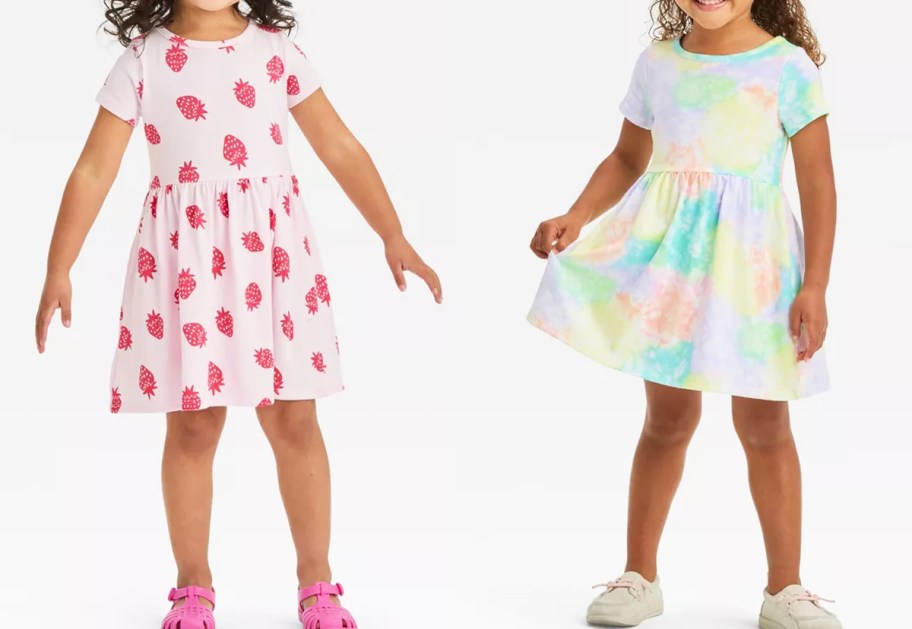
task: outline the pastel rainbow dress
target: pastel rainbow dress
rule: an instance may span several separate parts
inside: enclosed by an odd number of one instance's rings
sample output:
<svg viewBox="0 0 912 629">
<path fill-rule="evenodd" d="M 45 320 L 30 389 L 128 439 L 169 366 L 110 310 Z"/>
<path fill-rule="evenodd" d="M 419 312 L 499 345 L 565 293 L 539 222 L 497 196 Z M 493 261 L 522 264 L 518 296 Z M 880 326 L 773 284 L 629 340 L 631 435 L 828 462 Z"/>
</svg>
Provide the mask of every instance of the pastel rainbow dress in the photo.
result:
<svg viewBox="0 0 912 629">
<path fill-rule="evenodd" d="M 789 309 L 802 283 L 804 262 L 802 233 L 780 183 L 790 137 L 827 112 L 818 70 L 803 49 L 778 36 L 753 51 L 725 56 L 696 54 L 685 50 L 678 39 L 653 43 L 638 58 L 628 93 L 619 107 L 627 120 L 652 132 L 654 153 L 647 171 L 589 233 L 561 253 L 551 255 L 528 319 L 536 326 L 597 361 L 646 380 L 670 386 L 760 399 L 789 400 L 811 395 L 829 388 L 823 352 L 818 352 L 811 361 L 799 363 L 788 327 Z"/>
</svg>

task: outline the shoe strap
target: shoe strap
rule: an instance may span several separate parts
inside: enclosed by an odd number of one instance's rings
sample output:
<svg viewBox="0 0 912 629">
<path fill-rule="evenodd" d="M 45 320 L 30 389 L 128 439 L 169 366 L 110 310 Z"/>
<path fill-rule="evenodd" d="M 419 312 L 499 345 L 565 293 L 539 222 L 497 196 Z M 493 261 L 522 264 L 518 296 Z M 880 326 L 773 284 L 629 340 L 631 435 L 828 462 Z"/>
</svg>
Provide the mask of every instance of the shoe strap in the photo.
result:
<svg viewBox="0 0 912 629">
<path fill-rule="evenodd" d="M 172 602 L 184 598 L 188 599 L 186 604 L 200 606 L 200 598 L 207 600 L 211 604 L 214 610 L 215 604 L 215 591 L 201 587 L 192 585 L 181 588 L 171 588 L 167 599 Z"/>
<path fill-rule="evenodd" d="M 299 603 L 310 597 L 317 597 L 319 603 L 321 598 L 333 595 L 340 596 L 344 594 L 343 586 L 339 583 L 333 584 L 326 582 L 319 582 L 312 585 L 300 589 L 298 593 Z"/>
</svg>

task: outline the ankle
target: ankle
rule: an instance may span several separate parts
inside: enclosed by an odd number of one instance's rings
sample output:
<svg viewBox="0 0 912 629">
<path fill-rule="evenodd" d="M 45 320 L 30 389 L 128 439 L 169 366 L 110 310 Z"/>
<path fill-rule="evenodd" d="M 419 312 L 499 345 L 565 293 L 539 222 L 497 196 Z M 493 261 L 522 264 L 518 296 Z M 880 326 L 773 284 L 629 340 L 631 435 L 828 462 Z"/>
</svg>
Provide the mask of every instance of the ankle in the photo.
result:
<svg viewBox="0 0 912 629">
<path fill-rule="evenodd" d="M 654 565 L 638 565 L 634 563 L 628 563 L 625 568 L 625 572 L 635 572 L 639 574 L 647 581 L 651 583 L 655 582 L 657 575 L 657 567 Z"/>
<path fill-rule="evenodd" d="M 177 588 L 183 588 L 189 586 L 196 586 L 212 590 L 212 575 L 210 571 L 206 570 L 190 570 L 188 571 L 180 571 L 177 578 Z"/>
<path fill-rule="evenodd" d="M 317 561 L 299 562 L 297 568 L 298 588 L 307 587 L 319 582 L 331 582 L 332 576 L 331 570 L 327 561 Z"/>
</svg>

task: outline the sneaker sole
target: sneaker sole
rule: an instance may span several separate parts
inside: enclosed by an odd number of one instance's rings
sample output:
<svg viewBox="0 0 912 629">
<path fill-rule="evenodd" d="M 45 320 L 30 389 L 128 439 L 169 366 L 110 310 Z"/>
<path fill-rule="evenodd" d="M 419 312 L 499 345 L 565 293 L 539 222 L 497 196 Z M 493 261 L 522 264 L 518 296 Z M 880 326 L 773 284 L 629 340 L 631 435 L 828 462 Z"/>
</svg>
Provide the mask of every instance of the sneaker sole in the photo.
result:
<svg viewBox="0 0 912 629">
<path fill-rule="evenodd" d="M 759 618 L 759 625 L 760 629 L 786 629 L 783 625 L 773 620 L 766 618 L 761 615 Z"/>
<path fill-rule="evenodd" d="M 646 620 L 659 616 L 664 612 L 661 609 L 643 617 L 640 620 L 633 622 L 628 621 L 622 622 L 594 615 L 587 616 L 587 623 L 591 626 L 614 627 L 633 627 L 637 626 Z M 783 629 L 778 627 L 777 627 L 772 629 Z"/>
</svg>

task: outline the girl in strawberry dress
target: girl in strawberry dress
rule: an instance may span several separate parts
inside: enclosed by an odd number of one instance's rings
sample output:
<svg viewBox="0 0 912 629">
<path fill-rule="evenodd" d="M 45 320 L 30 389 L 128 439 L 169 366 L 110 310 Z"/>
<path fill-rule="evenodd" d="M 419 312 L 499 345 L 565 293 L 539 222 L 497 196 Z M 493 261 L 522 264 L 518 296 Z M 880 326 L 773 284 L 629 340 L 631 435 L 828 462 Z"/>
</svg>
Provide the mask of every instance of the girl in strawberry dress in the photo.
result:
<svg viewBox="0 0 912 629">
<path fill-rule="evenodd" d="M 112 183 L 133 130 L 140 127 L 149 151 L 151 173 L 127 268 L 110 392 L 112 412 L 164 412 L 168 426 L 163 461 L 164 498 L 178 573 L 164 627 L 213 629 L 214 595 L 207 554 L 213 458 L 228 406 L 253 406 L 276 455 L 280 483 L 298 555 L 299 616 L 306 628 L 356 627 L 350 615 L 338 605 L 341 586 L 331 584 L 328 561 L 329 519 L 329 477 L 325 450 L 316 420 L 314 399 L 342 390 L 337 339 L 333 322 L 332 284 L 320 262 L 318 246 L 286 148 L 292 119 L 384 243 L 387 262 L 400 289 L 405 289 L 404 271 L 414 272 L 426 282 L 438 303 L 442 298 L 440 282 L 404 237 L 399 220 L 370 157 L 342 123 L 320 86 L 320 79 L 304 53 L 288 36 L 295 19 L 284 0 L 237 3 L 226 0 L 108 1 L 109 30 L 126 46 L 97 96 L 100 110 L 83 152 L 66 186 L 49 253 L 48 272 L 36 322 L 38 350 L 44 352 L 47 328 L 58 308 L 64 326 L 70 326 L 70 269 Z"/>
</svg>

